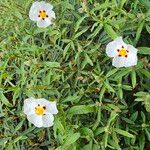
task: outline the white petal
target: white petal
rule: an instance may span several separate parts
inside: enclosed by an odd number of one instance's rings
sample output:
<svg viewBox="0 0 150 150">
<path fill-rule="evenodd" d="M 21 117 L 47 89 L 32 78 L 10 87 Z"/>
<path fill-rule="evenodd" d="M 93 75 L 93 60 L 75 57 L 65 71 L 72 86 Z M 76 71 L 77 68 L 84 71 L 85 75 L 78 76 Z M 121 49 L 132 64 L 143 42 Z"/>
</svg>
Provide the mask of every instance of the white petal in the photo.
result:
<svg viewBox="0 0 150 150">
<path fill-rule="evenodd" d="M 45 18 L 45 20 L 42 20 L 42 19 L 37 22 L 37 26 L 43 28 L 48 26 L 52 24 L 51 20 L 49 18 Z"/>
<path fill-rule="evenodd" d="M 106 49 L 106 54 L 110 57 L 114 57 L 118 54 L 117 49 L 120 48 L 122 47 L 120 46 L 125 46 L 126 48 L 126 44 L 123 42 L 122 37 L 119 37 L 117 38 L 113 41 L 107 44 Z"/>
<path fill-rule="evenodd" d="M 43 106 L 46 106 L 46 112 L 53 114 L 57 114 L 58 112 L 55 100 L 54 102 L 51 102 L 43 98 L 40 99 L 37 99 L 38 103 Z"/>
<path fill-rule="evenodd" d="M 131 45 L 129 44 L 127 45 L 128 55 L 126 62 L 125 60 L 124 66 L 127 67 L 133 66 L 137 65 L 137 49 Z"/>
<path fill-rule="evenodd" d="M 43 1 L 39 2 L 40 7 L 45 10 L 47 11 L 48 10 L 52 10 L 53 8 L 53 6 L 49 3 L 44 2 L 46 1 Z"/>
<path fill-rule="evenodd" d="M 40 8 L 39 12 L 41 10 L 45 10 L 50 19 L 53 18 L 55 18 L 55 12 L 51 9 L 53 9 L 53 6 L 49 3 L 44 2 L 46 1 L 42 1 L 40 2 L 39 3 L 39 10 Z"/>
<path fill-rule="evenodd" d="M 132 45 L 128 44 L 127 47 L 128 52 L 129 50 L 129 54 L 130 52 L 134 54 L 138 54 L 137 53 L 138 50 L 134 47 Z"/>
<path fill-rule="evenodd" d="M 53 125 L 54 118 L 52 114 L 45 114 L 42 118 L 43 123 L 43 127 L 49 127 Z"/>
<path fill-rule="evenodd" d="M 25 99 L 24 102 L 23 110 L 26 115 L 30 115 L 35 113 L 35 108 L 37 105 L 36 98 L 35 100 L 32 96 L 31 98 Z"/>
<path fill-rule="evenodd" d="M 43 105 L 41 106 L 45 106 L 49 105 L 50 102 L 48 100 L 44 98 L 41 98 L 37 99 L 38 104 Z"/>
<path fill-rule="evenodd" d="M 47 106 L 46 112 L 48 112 L 52 114 L 57 114 L 58 112 L 58 111 L 57 107 L 56 102 L 49 102 L 49 104 Z"/>
<path fill-rule="evenodd" d="M 113 57 L 117 54 L 116 49 L 116 45 L 114 44 L 114 40 L 113 42 L 108 43 L 106 47 L 106 53 L 109 57 Z"/>
<path fill-rule="evenodd" d="M 129 53 L 126 61 L 124 65 L 126 67 L 134 66 L 137 65 L 137 55 L 134 53 Z"/>
<path fill-rule="evenodd" d="M 42 127 L 43 125 L 42 115 L 31 114 L 33 115 L 28 115 L 27 118 L 29 121 L 29 122 L 33 123 L 36 127 Z"/>
<path fill-rule="evenodd" d="M 124 42 L 121 36 L 117 38 L 113 41 L 118 45 L 122 45 Z"/>
<path fill-rule="evenodd" d="M 128 54 L 128 55 L 127 59 L 126 57 L 121 57 L 117 56 L 113 58 L 113 60 L 112 65 L 118 68 L 123 67 L 128 67 L 133 66 L 137 64 L 137 55 L 135 54 L 130 54 L 132 53 Z"/>
<path fill-rule="evenodd" d="M 53 17 L 55 19 L 56 18 L 55 13 L 53 10 L 47 10 L 47 14 L 48 14 L 50 21 Z"/>
<path fill-rule="evenodd" d="M 44 1 L 41 5 L 41 8 L 46 11 L 46 12 L 49 17 L 48 17 L 50 20 L 50 22 L 52 18 L 57 18 L 55 16 L 55 12 L 51 9 L 53 9 L 53 6 L 49 3 L 45 3 Z"/>
<path fill-rule="evenodd" d="M 34 2 L 31 7 L 29 13 L 29 18 L 33 21 L 37 21 L 41 19 L 38 17 L 38 16 L 40 9 L 41 11 L 40 2 Z"/>
<path fill-rule="evenodd" d="M 112 65 L 118 68 L 126 66 L 125 65 L 125 59 L 127 58 L 123 57 L 115 56 L 117 57 L 114 57 L 112 61 Z"/>
</svg>

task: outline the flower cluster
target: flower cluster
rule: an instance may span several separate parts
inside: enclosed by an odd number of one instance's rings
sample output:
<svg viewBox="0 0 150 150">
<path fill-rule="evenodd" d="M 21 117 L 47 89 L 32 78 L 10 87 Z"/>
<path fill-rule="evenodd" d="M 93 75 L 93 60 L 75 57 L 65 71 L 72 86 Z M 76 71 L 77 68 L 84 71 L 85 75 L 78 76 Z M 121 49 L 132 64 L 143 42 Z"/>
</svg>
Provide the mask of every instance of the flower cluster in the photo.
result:
<svg viewBox="0 0 150 150">
<path fill-rule="evenodd" d="M 113 57 L 112 64 L 114 66 L 119 68 L 120 67 L 128 67 L 133 66 L 137 64 L 137 49 L 135 48 L 131 45 L 127 44 L 124 42 L 123 43 L 122 37 L 118 37 L 113 41 L 108 44 L 106 48 L 106 53 L 109 57 Z M 39 2 L 34 2 L 30 9 L 29 14 L 29 18 L 32 20 L 37 22 L 37 26 L 40 27 L 46 27 L 52 24 L 52 19 L 55 18 L 55 12 L 51 9 L 53 9 L 53 6 L 50 4 L 43 1 Z"/>
<path fill-rule="evenodd" d="M 39 127 L 49 127 L 53 125 L 54 117 L 53 115 L 58 113 L 57 107 L 56 106 L 56 102 L 50 102 L 47 100 L 43 98 L 39 99 L 31 98 L 24 100 L 24 112 L 27 116 L 27 119 L 36 126 Z M 113 41 L 107 44 L 106 49 L 106 53 L 108 56 L 113 58 L 112 61 L 112 65 L 118 68 L 123 67 L 128 67 L 133 66 L 137 64 L 137 49 L 132 46 L 133 45 L 127 44 L 123 41 L 122 37 L 118 37 Z M 53 6 L 50 4 L 43 1 L 39 2 L 34 2 L 31 7 L 29 13 L 29 18 L 33 21 L 37 22 L 37 26 L 40 27 L 47 27 L 52 24 L 53 19 L 55 19 L 55 13 L 53 10 Z"/>
</svg>

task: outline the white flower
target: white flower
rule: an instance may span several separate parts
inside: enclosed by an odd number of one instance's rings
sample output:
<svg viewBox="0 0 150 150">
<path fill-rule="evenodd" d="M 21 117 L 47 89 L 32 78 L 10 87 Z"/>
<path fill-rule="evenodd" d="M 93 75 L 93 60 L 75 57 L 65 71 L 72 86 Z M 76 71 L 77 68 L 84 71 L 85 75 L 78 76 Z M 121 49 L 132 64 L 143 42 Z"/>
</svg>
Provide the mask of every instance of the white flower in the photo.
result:
<svg viewBox="0 0 150 150">
<path fill-rule="evenodd" d="M 27 116 L 27 119 L 37 127 L 49 127 L 53 125 L 54 118 L 53 114 L 57 114 L 58 112 L 56 105 L 56 102 L 51 102 L 43 98 L 37 99 L 36 99 L 32 97 L 31 98 L 25 99 L 24 102 L 24 112 Z"/>
<path fill-rule="evenodd" d="M 43 1 L 39 2 L 34 2 L 31 7 L 29 13 L 29 17 L 32 21 L 36 21 L 37 22 L 37 26 L 40 27 L 46 27 L 52 24 L 52 19 L 55 18 L 55 12 L 51 9 L 53 9 L 53 6 L 50 4 Z"/>
<path fill-rule="evenodd" d="M 119 37 L 117 38 L 113 41 L 109 43 L 108 44 L 106 47 L 106 53 L 109 57 L 113 57 L 112 64 L 114 66 L 119 68 L 120 67 L 128 67 L 133 66 L 137 64 L 137 49 L 132 46 L 132 45 L 124 43 L 124 40 L 123 42 L 122 37 Z"/>
</svg>

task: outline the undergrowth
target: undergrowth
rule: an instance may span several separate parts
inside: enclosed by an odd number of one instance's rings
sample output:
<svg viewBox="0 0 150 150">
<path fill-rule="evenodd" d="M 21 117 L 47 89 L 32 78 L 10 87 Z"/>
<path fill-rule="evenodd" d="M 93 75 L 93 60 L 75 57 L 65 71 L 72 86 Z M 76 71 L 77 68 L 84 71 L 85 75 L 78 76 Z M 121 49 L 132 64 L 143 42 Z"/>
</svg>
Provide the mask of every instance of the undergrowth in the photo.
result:
<svg viewBox="0 0 150 150">
<path fill-rule="evenodd" d="M 43 150 L 103 150 L 107 149 L 126 150 L 150 150 L 150 144 L 150 58 L 150 0 L 66 0 L 46 0 L 54 5 L 54 10 L 56 14 L 56 18 L 52 26 L 45 28 L 38 28 L 35 23 L 30 20 L 28 16 L 29 10 L 34 0 L 4 0 L 0 2 L 0 87 L 0 148 L 8 150 L 24 150 L 28 149 Z M 49 128 L 37 128 L 28 122 L 22 110 L 24 98 L 31 97 L 43 97 L 49 100 L 56 100 L 58 105 L 59 112 L 56 116 L 54 126 Z M 138 64 L 133 67 L 116 69 L 112 66 L 110 58 L 106 55 L 105 50 L 107 44 L 118 36 L 123 36 L 125 41 L 135 46 L 138 50 Z"/>
</svg>

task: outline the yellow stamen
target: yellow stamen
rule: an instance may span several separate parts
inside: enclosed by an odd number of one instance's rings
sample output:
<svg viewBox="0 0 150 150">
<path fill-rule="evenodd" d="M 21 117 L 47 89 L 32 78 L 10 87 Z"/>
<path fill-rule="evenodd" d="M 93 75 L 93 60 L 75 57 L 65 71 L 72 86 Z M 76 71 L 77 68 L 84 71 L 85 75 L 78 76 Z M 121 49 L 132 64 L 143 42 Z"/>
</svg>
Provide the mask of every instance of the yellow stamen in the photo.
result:
<svg viewBox="0 0 150 150">
<path fill-rule="evenodd" d="M 45 113 L 45 107 L 38 105 L 39 106 L 35 107 L 35 113 L 38 115 L 44 115 Z"/>
<path fill-rule="evenodd" d="M 127 57 L 128 53 L 128 51 L 123 47 L 120 49 L 118 49 L 118 53 L 120 53 L 117 55 L 121 56 L 123 56 Z"/>
<path fill-rule="evenodd" d="M 43 19 L 45 19 L 47 16 L 48 18 L 48 16 L 45 10 L 41 10 L 40 12 L 39 10 L 39 15 L 38 16 Z"/>
</svg>

